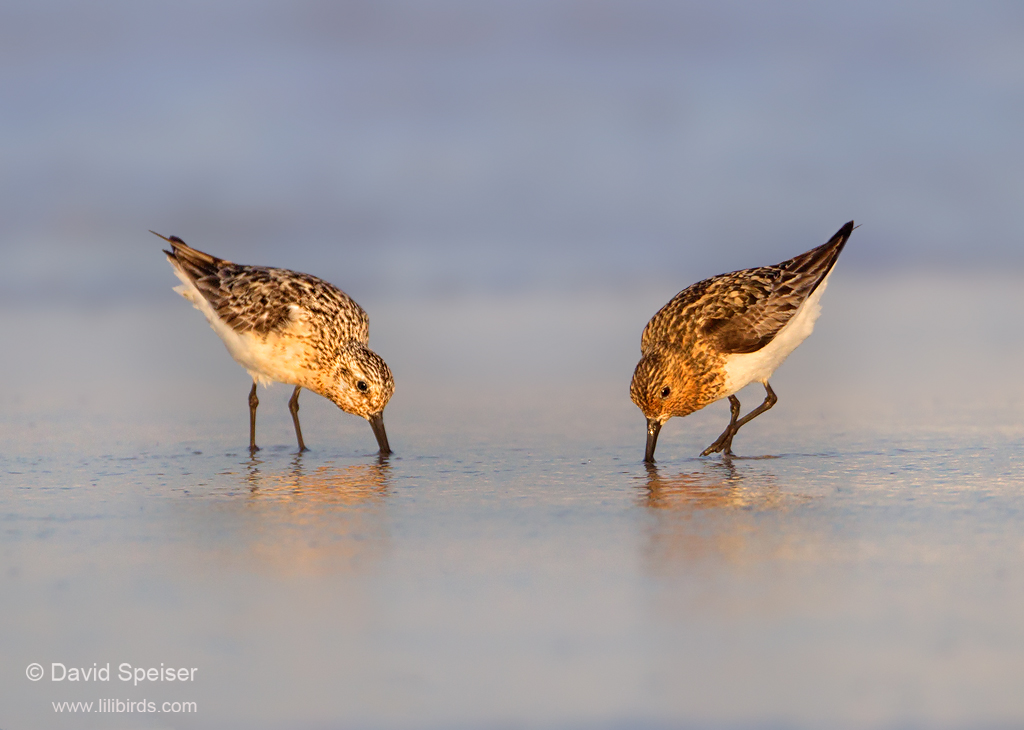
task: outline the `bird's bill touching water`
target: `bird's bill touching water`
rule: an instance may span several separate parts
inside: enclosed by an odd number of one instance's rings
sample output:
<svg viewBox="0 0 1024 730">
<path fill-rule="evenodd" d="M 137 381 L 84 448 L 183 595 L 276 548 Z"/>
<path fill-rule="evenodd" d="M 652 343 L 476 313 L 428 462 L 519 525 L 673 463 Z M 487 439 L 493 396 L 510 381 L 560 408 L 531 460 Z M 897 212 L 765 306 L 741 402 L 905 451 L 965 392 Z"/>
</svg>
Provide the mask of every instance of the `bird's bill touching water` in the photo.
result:
<svg viewBox="0 0 1024 730">
<path fill-rule="evenodd" d="M 382 411 L 367 417 L 379 446 L 379 452 L 381 456 L 386 456 L 392 453 L 388 441 L 383 420 L 383 411 Z"/>
<path fill-rule="evenodd" d="M 662 425 L 661 421 L 655 418 L 647 418 L 647 438 L 645 455 L 644 460 L 647 463 L 655 463 L 654 454 L 658 438 Z"/>
</svg>

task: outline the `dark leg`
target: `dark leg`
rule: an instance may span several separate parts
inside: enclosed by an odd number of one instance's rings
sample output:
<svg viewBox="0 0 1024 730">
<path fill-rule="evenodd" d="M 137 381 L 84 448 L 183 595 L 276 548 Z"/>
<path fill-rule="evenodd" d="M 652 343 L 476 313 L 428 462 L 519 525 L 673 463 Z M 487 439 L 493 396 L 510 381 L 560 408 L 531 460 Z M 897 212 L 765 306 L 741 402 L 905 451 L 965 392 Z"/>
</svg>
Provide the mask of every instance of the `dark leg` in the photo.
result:
<svg viewBox="0 0 1024 730">
<path fill-rule="evenodd" d="M 769 383 L 765 382 L 766 396 L 761 405 L 753 410 L 740 420 L 735 420 L 739 410 L 739 403 L 734 396 L 729 396 L 732 408 L 733 419 L 730 425 L 714 444 L 702 452 L 702 456 L 719 451 L 726 455 L 732 456 L 731 446 L 732 440 L 741 427 L 759 415 L 773 407 L 778 400 Z"/>
<path fill-rule="evenodd" d="M 304 444 L 298 417 L 299 405 L 298 400 L 301 386 L 296 386 L 292 397 L 289 402 L 289 409 L 292 415 L 293 421 L 298 442 L 299 451 L 303 452 L 307 450 Z"/>
<path fill-rule="evenodd" d="M 259 402 L 256 391 L 257 387 L 255 380 L 249 395 L 250 421 L 250 452 L 253 453 L 259 449 L 255 442 L 256 410 L 259 404 Z"/>
<path fill-rule="evenodd" d="M 729 396 L 731 416 L 730 423 L 725 430 L 714 443 L 702 452 L 700 456 L 705 456 L 729 448 L 740 411 L 740 401 L 733 395 Z"/>
</svg>

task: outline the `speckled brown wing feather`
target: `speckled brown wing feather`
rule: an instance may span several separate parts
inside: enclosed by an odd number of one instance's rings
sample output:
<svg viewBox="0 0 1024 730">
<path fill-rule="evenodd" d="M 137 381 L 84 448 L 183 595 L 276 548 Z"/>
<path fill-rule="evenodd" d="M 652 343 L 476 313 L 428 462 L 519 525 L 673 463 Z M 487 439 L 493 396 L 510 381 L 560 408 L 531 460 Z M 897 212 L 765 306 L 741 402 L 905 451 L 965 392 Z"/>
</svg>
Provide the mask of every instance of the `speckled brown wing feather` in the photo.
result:
<svg viewBox="0 0 1024 730">
<path fill-rule="evenodd" d="M 642 340 L 642 350 L 646 350 L 650 343 L 661 341 L 670 343 L 681 342 L 696 335 L 708 341 L 715 349 L 724 354 L 755 352 L 769 343 L 828 274 L 853 230 L 852 221 L 845 225 L 825 244 L 779 264 L 724 274 L 697 283 L 681 292 L 655 315 L 645 329 Z"/>
<path fill-rule="evenodd" d="M 254 332 L 262 336 L 288 328 L 296 319 L 296 305 L 334 331 L 337 340 L 355 340 L 368 344 L 368 317 L 362 308 L 342 291 L 316 277 L 283 269 L 238 265 L 192 248 L 176 237 L 167 238 L 174 250 L 165 252 L 189 278 L 226 324 L 239 332 Z"/>
</svg>

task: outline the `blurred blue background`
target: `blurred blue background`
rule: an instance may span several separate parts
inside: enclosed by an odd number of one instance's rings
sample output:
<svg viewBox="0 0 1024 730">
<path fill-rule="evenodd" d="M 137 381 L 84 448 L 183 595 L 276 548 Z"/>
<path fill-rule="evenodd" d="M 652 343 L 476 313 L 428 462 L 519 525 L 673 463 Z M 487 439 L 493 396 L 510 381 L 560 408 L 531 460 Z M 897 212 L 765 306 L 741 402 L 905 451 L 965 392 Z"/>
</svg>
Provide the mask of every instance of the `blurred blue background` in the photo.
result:
<svg viewBox="0 0 1024 730">
<path fill-rule="evenodd" d="M 0 2 L 0 295 L 6 303 L 169 297 L 172 280 L 149 228 L 235 261 L 307 270 L 337 283 L 359 300 L 442 294 L 637 286 L 656 279 L 673 282 L 664 295 L 710 274 L 784 259 L 823 241 L 851 217 L 863 224 L 842 262 L 848 268 L 1021 268 L 1024 262 L 1018 223 L 1024 176 L 1024 5 L 1008 2 L 741 3 L 602 0 L 263 2 L 44 2 Z"/>
<path fill-rule="evenodd" d="M 0 727 L 66 728 L 48 703 L 80 697 L 23 677 L 28 662 L 201 666 L 205 684 L 150 699 L 199 700 L 202 713 L 181 726 L 218 728 L 835 728 L 848 730 L 1022 727 L 1024 660 L 1024 379 L 1024 253 L 1018 226 L 1024 180 L 1024 4 L 1008 2 L 662 2 L 657 0 L 124 1 L 0 0 L 0 590 Z M 646 425 L 627 394 L 644 324 L 676 291 L 708 275 L 783 260 L 822 243 L 851 218 L 860 223 L 831 280 L 817 331 L 772 378 L 780 404 L 742 430 L 737 450 L 752 460 L 693 459 L 728 422 L 725 402 L 665 426 L 654 470 L 641 465 Z M 150 228 L 239 263 L 282 266 L 318 275 L 345 289 L 371 314 L 371 346 L 387 360 L 399 385 L 385 417 L 396 457 L 378 466 L 370 427 L 310 393 L 301 400 L 307 455 L 297 456 L 285 386 L 261 395 L 258 458 L 247 458 L 249 378 L 185 300 Z M 112 714 L 76 727 L 166 727 Z M 764 396 L 757 384 L 740 396 L 747 411 Z"/>
</svg>

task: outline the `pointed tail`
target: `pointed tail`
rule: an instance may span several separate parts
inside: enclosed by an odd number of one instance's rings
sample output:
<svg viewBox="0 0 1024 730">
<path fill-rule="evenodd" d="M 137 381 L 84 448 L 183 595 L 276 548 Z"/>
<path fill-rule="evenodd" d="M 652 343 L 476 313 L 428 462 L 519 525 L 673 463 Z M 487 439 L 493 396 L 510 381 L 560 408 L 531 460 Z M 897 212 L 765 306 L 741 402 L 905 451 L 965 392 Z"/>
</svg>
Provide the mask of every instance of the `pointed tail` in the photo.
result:
<svg viewBox="0 0 1024 730">
<path fill-rule="evenodd" d="M 163 250 L 170 262 L 193 280 L 213 275 L 224 265 L 229 265 L 231 262 L 200 251 L 191 247 L 178 237 L 174 236 L 166 237 L 151 230 L 150 232 L 171 244 L 172 251 Z"/>
</svg>

